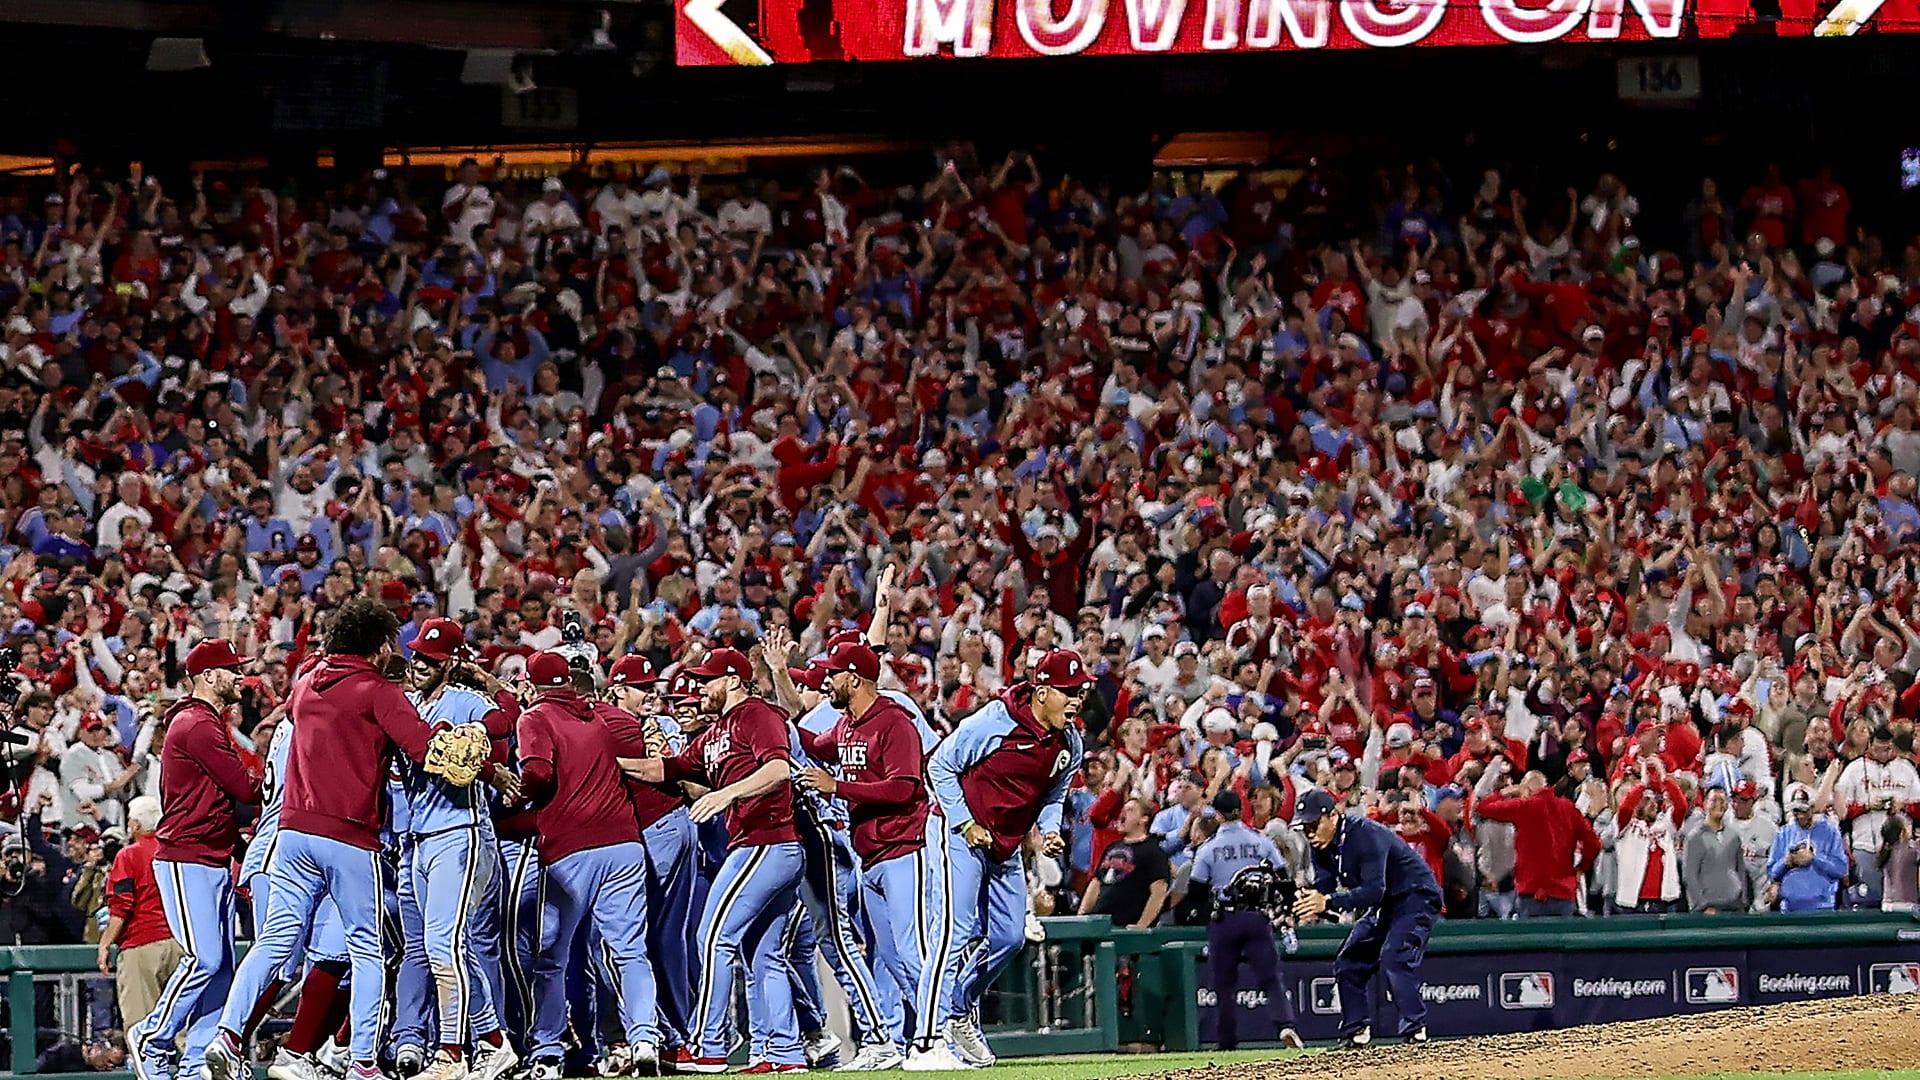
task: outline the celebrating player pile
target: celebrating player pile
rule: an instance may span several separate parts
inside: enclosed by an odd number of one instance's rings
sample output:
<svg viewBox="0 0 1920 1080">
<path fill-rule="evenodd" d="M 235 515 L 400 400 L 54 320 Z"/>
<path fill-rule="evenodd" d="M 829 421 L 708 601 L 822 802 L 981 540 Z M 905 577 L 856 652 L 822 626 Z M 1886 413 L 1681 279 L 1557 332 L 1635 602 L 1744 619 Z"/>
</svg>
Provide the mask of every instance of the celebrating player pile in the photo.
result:
<svg viewBox="0 0 1920 1080">
<path fill-rule="evenodd" d="M 260 777 L 243 766 L 222 721 L 250 661 L 224 640 L 203 641 L 187 658 L 191 695 L 175 707 L 163 753 L 164 805 L 156 870 L 169 924 L 186 953 L 158 1005 L 130 1034 L 138 1080 L 235 1080 L 249 1069 L 252 1036 L 285 987 L 300 984 L 297 1013 L 267 1072 L 276 1080 L 419 1075 L 428 1080 L 557 1080 L 597 1045 L 601 1075 L 726 1072 L 743 1028 L 748 1073 L 791 1073 L 836 1063 L 840 1071 L 967 1069 L 994 1062 L 976 1019 L 979 997 L 1024 938 L 1026 892 L 1018 846 L 1037 826 L 1050 852 L 1062 849 L 1061 803 L 1083 753 L 1075 717 L 1092 677 L 1073 651 L 1039 656 L 1030 675 L 939 741 L 908 697 L 882 688 L 876 645 L 855 631 L 833 637 L 824 656 L 799 663 L 786 631 L 772 628 L 752 655 L 721 647 L 661 673 L 639 654 L 604 665 L 592 646 L 576 640 L 528 658 L 522 679 L 508 687 L 469 659 L 458 622 L 426 619 L 402 656 L 395 617 L 371 599 L 346 602 L 325 627 L 324 652 L 301 671 Z M 848 997 L 858 1046 L 846 1048 L 825 1029 L 813 952 L 818 946 Z M 234 968 L 235 855 L 256 928 L 253 947 Z M 242 805 L 262 804 L 252 839 L 241 849 Z M 744 1015 L 737 1017 L 736 968 L 744 980 Z"/>
</svg>

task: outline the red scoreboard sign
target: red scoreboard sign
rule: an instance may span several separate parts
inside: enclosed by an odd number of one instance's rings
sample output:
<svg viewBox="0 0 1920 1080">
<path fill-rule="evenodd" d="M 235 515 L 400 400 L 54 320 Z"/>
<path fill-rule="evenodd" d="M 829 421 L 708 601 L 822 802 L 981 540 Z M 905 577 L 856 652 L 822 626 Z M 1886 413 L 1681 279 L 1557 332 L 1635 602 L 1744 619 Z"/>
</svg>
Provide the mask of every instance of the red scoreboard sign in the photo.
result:
<svg viewBox="0 0 1920 1080">
<path fill-rule="evenodd" d="M 1667 40 L 1730 37 L 1756 19 L 1748 0 L 891 0 L 674 0 L 677 14 L 676 54 L 680 65 L 774 65 L 826 60 L 899 61 L 939 58 L 1017 58 L 1271 52 L 1311 50 Z M 1848 36 L 1862 31 L 1920 31 L 1920 0 L 1782 0 L 1778 36 Z"/>
</svg>

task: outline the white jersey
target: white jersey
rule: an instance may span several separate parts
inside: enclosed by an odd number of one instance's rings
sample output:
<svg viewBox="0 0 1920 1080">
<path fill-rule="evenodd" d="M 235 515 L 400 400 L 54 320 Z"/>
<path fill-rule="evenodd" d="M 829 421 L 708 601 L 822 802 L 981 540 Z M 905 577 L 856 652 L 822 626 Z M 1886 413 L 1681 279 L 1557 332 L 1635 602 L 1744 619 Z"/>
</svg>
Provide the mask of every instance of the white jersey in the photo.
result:
<svg viewBox="0 0 1920 1080">
<path fill-rule="evenodd" d="M 1867 809 L 1853 817 L 1847 825 L 1850 845 L 1856 851 L 1877 853 L 1881 842 L 1881 832 L 1889 815 L 1887 811 L 1873 808 L 1881 801 L 1890 799 L 1895 810 L 1920 801 L 1920 774 L 1909 760 L 1897 757 L 1887 762 L 1874 761 L 1869 757 L 1861 757 L 1848 764 L 1843 771 L 1836 786 L 1837 802 L 1850 813 L 1861 806 Z"/>
<path fill-rule="evenodd" d="M 252 876 L 270 871 L 273 852 L 277 842 L 278 823 L 284 796 L 288 754 L 293 734 L 293 721 L 289 715 L 277 725 L 265 759 L 265 771 L 262 784 L 261 811 L 252 839 L 248 845 L 241 864 L 240 881 L 245 882 Z"/>
</svg>

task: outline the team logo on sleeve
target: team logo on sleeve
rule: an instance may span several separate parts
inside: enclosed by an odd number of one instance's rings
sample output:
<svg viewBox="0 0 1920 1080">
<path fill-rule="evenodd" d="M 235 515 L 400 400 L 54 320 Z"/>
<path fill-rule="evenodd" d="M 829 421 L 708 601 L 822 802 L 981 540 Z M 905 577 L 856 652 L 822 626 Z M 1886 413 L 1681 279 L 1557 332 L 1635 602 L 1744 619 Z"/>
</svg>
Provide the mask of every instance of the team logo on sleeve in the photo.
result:
<svg viewBox="0 0 1920 1080">
<path fill-rule="evenodd" d="M 1057 755 L 1049 775 L 1057 776 L 1068 767 L 1071 761 L 1071 755 L 1070 751 L 1063 749 Z"/>
</svg>

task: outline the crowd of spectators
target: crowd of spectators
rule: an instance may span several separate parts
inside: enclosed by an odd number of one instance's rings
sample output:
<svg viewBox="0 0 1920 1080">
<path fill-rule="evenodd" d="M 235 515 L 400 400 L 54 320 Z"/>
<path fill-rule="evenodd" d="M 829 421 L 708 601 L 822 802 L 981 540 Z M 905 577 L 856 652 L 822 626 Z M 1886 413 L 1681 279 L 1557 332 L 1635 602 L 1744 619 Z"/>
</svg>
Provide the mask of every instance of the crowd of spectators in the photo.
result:
<svg viewBox="0 0 1920 1080">
<path fill-rule="evenodd" d="M 0 939 L 97 942 L 110 914 L 79 882 L 102 876 L 100 843 L 126 843 L 128 803 L 156 793 L 164 710 L 195 640 L 224 635 L 258 658 L 233 722 L 243 753 L 263 748 L 327 609 L 363 593 L 390 603 L 407 625 L 444 613 L 466 624 L 472 651 L 507 677 L 578 611 L 605 658 L 640 650 L 664 667 L 785 625 L 808 654 L 842 626 L 886 624 L 883 684 L 909 693 L 942 731 L 1021 677 L 1038 649 L 1076 647 L 1099 672 L 1070 857 L 1035 888 L 1035 911 L 1104 910 L 1141 925 L 1191 910 L 1183 873 L 1224 789 L 1298 853 L 1286 819 L 1307 784 L 1392 823 L 1442 874 L 1451 917 L 1914 905 L 1919 628 L 1908 617 L 1920 578 L 1920 329 L 1920 247 L 1851 222 L 1847 191 L 1824 170 L 1791 183 L 1772 167 L 1704 182 L 1689 205 L 1643 206 L 1618 175 L 1562 191 L 1514 191 L 1498 174 L 1158 173 L 1140 190 L 1059 177 L 1025 152 L 987 160 L 966 144 L 944 147 L 930 176 L 889 188 L 848 167 L 814 169 L 797 188 L 656 166 L 530 181 L 492 178 L 470 161 L 451 180 L 375 172 L 310 186 L 97 169 L 13 187 L 0 204 L 0 619 L 22 692 L 7 805 L 31 856 L 0 865 Z"/>
</svg>

